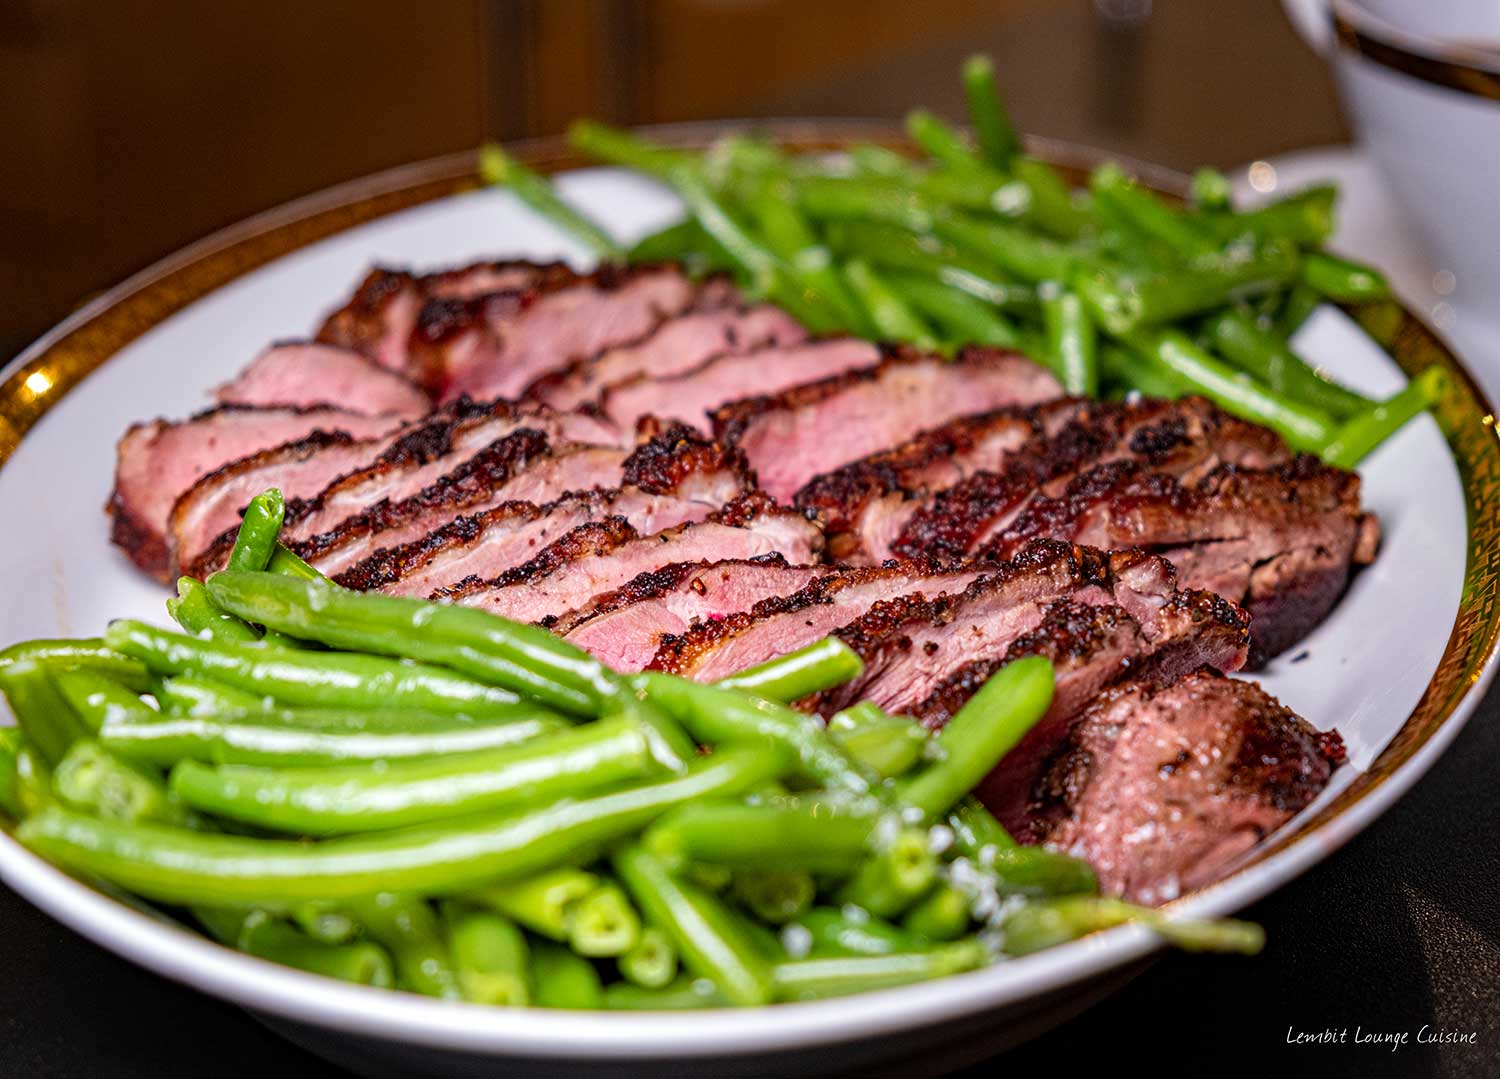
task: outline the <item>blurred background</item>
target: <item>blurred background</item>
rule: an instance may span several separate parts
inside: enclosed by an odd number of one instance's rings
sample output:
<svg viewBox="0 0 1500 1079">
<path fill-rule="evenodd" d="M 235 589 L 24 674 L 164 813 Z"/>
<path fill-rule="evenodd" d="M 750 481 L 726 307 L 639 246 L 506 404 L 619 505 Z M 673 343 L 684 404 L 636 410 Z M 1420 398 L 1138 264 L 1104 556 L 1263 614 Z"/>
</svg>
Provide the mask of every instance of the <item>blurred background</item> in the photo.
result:
<svg viewBox="0 0 1500 1079">
<path fill-rule="evenodd" d="M 148 4 L 91 3 L 86 0 L 3 0 L 0 20 L 0 360 L 7 358 L 93 293 L 221 226 L 304 194 L 401 163 L 475 146 L 484 137 L 512 138 L 557 133 L 579 115 L 630 124 L 721 118 L 824 115 L 898 118 L 915 103 L 960 116 L 959 62 L 976 49 L 993 53 L 1014 114 L 1025 131 L 1099 146 L 1172 166 L 1223 165 L 1347 138 L 1326 69 L 1299 41 L 1274 0 L 472 0 L 307 3 L 302 0 L 155 0 Z"/>
</svg>

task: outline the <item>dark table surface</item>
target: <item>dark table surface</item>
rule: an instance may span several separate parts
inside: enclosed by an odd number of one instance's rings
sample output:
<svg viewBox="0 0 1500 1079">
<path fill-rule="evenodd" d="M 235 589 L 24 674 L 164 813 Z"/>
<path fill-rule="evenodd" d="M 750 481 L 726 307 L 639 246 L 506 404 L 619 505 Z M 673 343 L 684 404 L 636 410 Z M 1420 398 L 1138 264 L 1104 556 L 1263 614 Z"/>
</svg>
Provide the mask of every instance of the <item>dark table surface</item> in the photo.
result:
<svg viewBox="0 0 1500 1079">
<path fill-rule="evenodd" d="M 1398 805 L 1341 851 L 1247 913 L 1267 927 L 1269 946 L 1255 960 L 1167 955 L 1117 996 L 1028 1045 L 965 1073 L 971 1079 L 1007 1073 L 1019 1075 L 1081 1072 L 1090 1061 L 1146 1060 L 1155 1075 L 1263 1075 L 1500 1077 L 1500 800 L 1495 794 L 1500 748 L 1500 692 L 1493 692 L 1443 758 Z M 0 887 L 0 1077 L 159 1079 L 183 1076 L 229 1079 L 343 1074 L 282 1041 L 236 1009 L 153 976 L 91 945 Z M 1288 1034 L 1347 1029 L 1343 1045 L 1289 1045 Z M 1355 1043 L 1356 1028 L 1363 1033 L 1408 1032 L 1407 1044 L 1395 1049 Z M 1415 1044 L 1422 1026 L 1473 1035 L 1473 1043 Z"/>
</svg>

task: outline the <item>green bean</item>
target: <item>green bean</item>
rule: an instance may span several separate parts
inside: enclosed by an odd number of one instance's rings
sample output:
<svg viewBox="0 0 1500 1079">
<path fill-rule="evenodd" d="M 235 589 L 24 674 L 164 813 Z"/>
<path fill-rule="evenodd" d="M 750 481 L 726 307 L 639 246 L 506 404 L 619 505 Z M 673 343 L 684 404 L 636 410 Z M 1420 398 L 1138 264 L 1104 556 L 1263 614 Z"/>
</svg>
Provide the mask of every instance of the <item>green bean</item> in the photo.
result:
<svg viewBox="0 0 1500 1079">
<path fill-rule="evenodd" d="M 14 790 L 13 797 L 21 819 L 40 811 L 53 802 L 51 770 L 33 745 L 23 735 L 15 751 L 14 768 Z"/>
<path fill-rule="evenodd" d="M 1099 360 L 1101 373 L 1105 380 L 1129 390 L 1138 391 L 1145 396 L 1175 399 L 1194 392 L 1193 385 L 1181 377 L 1172 369 L 1137 356 L 1129 350 L 1112 342 L 1105 342 L 1100 349 Z"/>
<path fill-rule="evenodd" d="M 556 941 L 566 941 L 574 907 L 600 887 L 600 880 L 595 874 L 570 866 L 563 866 L 524 878 L 491 884 L 465 894 L 470 901 L 494 910 L 519 923 L 527 929 Z"/>
<path fill-rule="evenodd" d="M 1276 334 L 1283 339 L 1288 339 L 1297 332 L 1322 302 L 1322 297 L 1317 291 L 1299 281 L 1289 290 L 1276 319 L 1275 328 Z"/>
<path fill-rule="evenodd" d="M 908 183 L 912 190 L 937 206 L 947 209 L 964 209 L 1015 220 L 1035 218 L 1036 213 L 1031 193 L 1026 184 L 981 167 L 972 171 L 948 169 L 929 170 L 913 169 Z"/>
<path fill-rule="evenodd" d="M 975 861 L 986 870 L 984 885 L 1002 896 L 1015 895 L 1063 895 L 1098 892 L 1098 883 L 1092 869 L 1086 861 L 1040 847 L 1026 845 L 992 849 Z"/>
<path fill-rule="evenodd" d="M 304 710 L 220 710 L 208 715 L 182 715 L 112 721 L 100 732 L 99 740 L 109 751 L 129 760 L 167 767 L 184 760 L 219 765 L 255 765 L 282 768 L 442 757 L 514 746 L 567 728 L 561 718 L 517 704 L 514 719 L 475 721 L 463 716 L 414 712 L 381 713 Z"/>
<path fill-rule="evenodd" d="M 905 125 L 908 135 L 930 156 L 943 165 L 958 171 L 988 169 L 987 165 L 976 154 L 965 138 L 952 126 L 926 110 L 916 109 L 907 114 Z"/>
<path fill-rule="evenodd" d="M 1355 303 L 1384 299 L 1391 295 L 1387 280 L 1377 270 L 1322 252 L 1310 252 L 1302 261 L 1300 280 L 1323 296 L 1336 301 Z"/>
<path fill-rule="evenodd" d="M 1374 402 L 1321 376 L 1305 363 L 1282 338 L 1259 327 L 1251 316 L 1236 308 L 1228 308 L 1207 318 L 1204 324 L 1204 332 L 1220 354 L 1274 391 L 1285 394 L 1311 407 L 1321 409 L 1336 418 L 1345 418 L 1373 406 Z"/>
<path fill-rule="evenodd" d="M 906 931 L 931 941 L 944 942 L 956 940 L 968 932 L 972 921 L 972 903 L 968 895 L 954 885 L 943 883 L 923 898 L 904 915 L 901 925 Z"/>
<path fill-rule="evenodd" d="M 719 199 L 696 170 L 685 167 L 672 171 L 670 179 L 694 218 L 747 276 L 754 291 L 772 298 L 806 326 L 818 332 L 829 332 L 844 328 L 838 308 L 827 296 L 819 292 L 791 264 L 779 257 L 746 229 Z"/>
<path fill-rule="evenodd" d="M 840 910 L 828 907 L 816 907 L 800 915 L 795 924 L 809 934 L 808 954 L 815 956 L 858 956 L 881 955 L 918 950 L 922 944 L 915 936 L 887 921 L 872 917 L 860 907 L 846 907 Z"/>
<path fill-rule="evenodd" d="M 947 286 L 992 307 L 1028 313 L 1037 309 L 1037 298 L 1034 289 L 1009 282 L 1002 271 L 945 241 L 929 235 L 917 235 L 891 226 L 855 221 L 838 221 L 830 224 L 828 230 L 830 243 L 844 254 L 858 256 L 875 265 L 891 270 L 906 271 L 905 279 L 918 275 Z"/>
<path fill-rule="evenodd" d="M 931 226 L 938 236 L 959 246 L 998 263 L 1002 269 L 1028 282 L 1039 283 L 1044 281 L 1068 279 L 1078 264 L 1078 256 L 1062 245 L 1045 237 L 1036 235 L 1019 226 L 979 220 L 954 213 L 937 215 Z"/>
<path fill-rule="evenodd" d="M 261 635 L 245 622 L 221 610 L 214 602 L 201 582 L 191 577 L 182 577 L 177 581 L 178 597 L 167 600 L 166 604 L 169 615 L 186 633 L 215 640 L 233 642 L 248 642 L 259 641 Z"/>
<path fill-rule="evenodd" d="M 1017 843 L 989 810 L 970 794 L 958 802 L 947 816 L 946 823 L 954 835 L 954 845 L 959 852 L 981 864 L 985 862 L 986 854 L 998 850 L 1015 848 Z"/>
<path fill-rule="evenodd" d="M 919 234 L 930 232 L 942 208 L 940 204 L 901 184 L 880 178 L 841 178 L 812 176 L 795 178 L 793 187 L 800 209 L 818 221 L 830 220 L 875 222 L 898 226 Z"/>
<path fill-rule="evenodd" d="M 20 658 L 0 668 L 0 688 L 9 703 L 18 724 L 45 764 L 53 767 L 63 758 L 74 741 L 90 735 L 61 694 L 51 673 L 43 660 L 36 658 Z"/>
<path fill-rule="evenodd" d="M 646 989 L 664 989 L 675 980 L 678 970 L 678 960 L 676 947 L 665 933 L 653 926 L 643 929 L 636 944 L 618 959 L 619 972 L 631 983 Z"/>
<path fill-rule="evenodd" d="M 56 863 L 112 881 L 143 896 L 169 902 L 229 905 L 270 901 L 335 900 L 358 897 L 380 889 L 451 894 L 502 879 L 517 878 L 569 862 L 640 830 L 668 809 L 691 800 L 746 791 L 779 774 L 785 767 L 783 755 L 768 746 L 725 747 L 683 774 L 584 799 L 566 799 L 540 810 L 478 814 L 457 821 L 312 843 L 233 836 L 203 835 L 160 826 L 100 821 L 52 806 L 26 820 L 15 832 L 22 842 Z"/>
<path fill-rule="evenodd" d="M 150 676 L 144 665 L 107 647 L 101 638 L 82 639 L 39 639 L 22 642 L 0 651 L 0 670 L 22 659 L 35 660 L 52 669 L 87 669 L 114 679 L 135 692 L 147 692 L 150 682 Z"/>
<path fill-rule="evenodd" d="M 273 487 L 252 499 L 244 511 L 234 546 L 227 560 L 228 568 L 235 570 L 265 570 L 269 564 L 276 547 L 283 522 L 285 506 L 282 491 Z"/>
<path fill-rule="evenodd" d="M 442 999 L 457 1000 L 463 997 L 448 945 L 436 914 L 429 903 L 419 896 L 381 892 L 353 901 L 349 907 L 371 938 L 388 950 L 394 961 L 397 978 L 401 986 L 413 992 Z"/>
<path fill-rule="evenodd" d="M 1280 289 L 1289 283 L 1298 272 L 1299 258 L 1294 245 L 1270 241 L 1248 252 L 1232 253 L 1196 261 L 1190 270 L 1141 275 L 1098 268 L 1072 276 L 1069 283 L 1087 299 L 1100 325 L 1115 336 L 1124 336 L 1142 327 L 1161 324 L 1226 305 L 1232 301 Z"/>
<path fill-rule="evenodd" d="M 311 581 L 326 584 L 330 583 L 327 577 L 284 545 L 278 542 L 275 546 L 266 569 L 270 572 L 306 581 Z"/>
<path fill-rule="evenodd" d="M 992 59 L 985 55 L 974 55 L 967 59 L 962 68 L 962 76 L 971 124 L 976 134 L 981 152 L 990 164 L 1001 169 L 1009 167 L 1020 150 L 1020 140 L 1002 102 L 995 80 Z"/>
<path fill-rule="evenodd" d="M 493 912 L 474 910 L 449 901 L 443 905 L 443 915 L 459 990 L 466 1001 L 494 1005 L 525 1006 L 531 1001 L 529 948 L 521 931 L 514 923 Z"/>
<path fill-rule="evenodd" d="M 516 694 L 437 667 L 407 663 L 372 655 L 329 653 L 303 653 L 248 644 L 203 640 L 158 629 L 142 623 L 124 620 L 111 623 L 106 638 L 121 651 L 145 663 L 151 670 L 164 675 L 188 674 L 207 677 L 242 691 L 271 697 L 289 706 L 383 710 L 412 708 L 482 717 L 487 715 L 514 716 L 518 700 Z"/>
<path fill-rule="evenodd" d="M 810 908 L 816 896 L 816 885 L 811 874 L 805 871 L 780 868 L 736 872 L 732 894 L 737 901 L 763 922 L 778 925 L 789 922 Z"/>
<path fill-rule="evenodd" d="M 1440 368 L 1433 365 L 1409 381 L 1406 387 L 1383 402 L 1352 418 L 1336 431 L 1323 451 L 1324 460 L 1337 467 L 1351 469 L 1358 465 L 1368 454 L 1413 418 L 1437 404 L 1449 389 L 1448 375 Z"/>
<path fill-rule="evenodd" d="M 831 788 L 864 795 L 873 789 L 870 779 L 830 738 L 820 722 L 777 703 L 659 673 L 647 671 L 635 677 L 635 683 L 654 702 L 685 727 L 702 744 L 716 745 L 722 742 L 769 741 L 786 749 L 806 776 Z"/>
<path fill-rule="evenodd" d="M 1262 424 L 1278 432 L 1295 448 L 1310 452 L 1319 452 L 1333 435 L 1334 425 L 1325 413 L 1279 395 L 1239 373 L 1195 344 L 1184 334 L 1174 329 L 1152 333 L 1131 334 L 1125 342 L 1139 355 L 1168 369 L 1193 389 L 1229 412 Z"/>
<path fill-rule="evenodd" d="M 699 862 L 692 862 L 682 867 L 680 871 L 684 877 L 696 885 L 715 894 L 726 892 L 733 881 L 734 871 L 728 867 Z"/>
<path fill-rule="evenodd" d="M 855 761 L 882 779 L 893 778 L 907 773 L 921 761 L 930 743 L 928 732 L 908 717 L 888 715 L 869 702 L 863 703 L 835 714 L 828 722 L 829 734 Z"/>
<path fill-rule="evenodd" d="M 1069 186 L 1053 167 L 1042 161 L 1026 156 L 1018 156 L 1011 162 L 1014 176 L 1026 189 L 1028 200 L 1026 219 L 1042 231 L 1064 240 L 1075 240 L 1081 236 L 1089 224 L 1089 215 L 1076 204 Z"/>
<path fill-rule="evenodd" d="M 1003 348 L 1014 348 L 1020 343 L 1020 337 L 1014 326 L 991 305 L 952 285 L 919 274 L 895 272 L 886 274 L 888 283 L 920 314 L 936 325 L 948 341 L 954 344 L 974 343 Z"/>
<path fill-rule="evenodd" d="M 702 257 L 714 247 L 713 243 L 697 222 L 690 218 L 674 223 L 641 238 L 626 253 L 627 261 L 634 263 L 644 262 L 649 263 L 673 261 L 684 261 L 697 257 Z"/>
<path fill-rule="evenodd" d="M 839 902 L 855 905 L 878 917 L 893 917 L 906 909 L 930 888 L 937 878 L 938 860 L 933 851 L 928 833 L 922 829 L 908 828 L 900 831 L 883 850 L 865 862 L 838 893 Z"/>
<path fill-rule="evenodd" d="M 685 966 L 693 973 L 711 979 L 732 1004 L 747 1006 L 768 1003 L 772 996 L 771 967 L 737 921 L 717 898 L 672 875 L 662 864 L 640 847 L 629 846 L 616 850 L 611 863 L 647 919 L 672 939 Z"/>
<path fill-rule="evenodd" d="M 663 817 L 650 828 L 641 842 L 652 854 L 675 871 L 694 861 L 744 869 L 784 869 L 848 872 L 869 852 L 872 832 L 879 820 L 876 813 L 859 807 L 844 809 L 819 800 L 783 798 L 764 804 L 708 802 L 683 807 Z"/>
<path fill-rule="evenodd" d="M 1003 952 L 1015 956 L 1025 955 L 1069 941 L 1096 931 L 1131 922 L 1143 923 L 1177 946 L 1192 951 L 1212 951 L 1256 954 L 1263 946 L 1264 934 L 1260 927 L 1250 923 L 1231 920 L 1201 921 L 1179 919 L 1114 899 L 1095 896 L 1075 896 L 1021 905 L 1010 912 L 1001 925 Z"/>
<path fill-rule="evenodd" d="M 1324 185 L 1310 188 L 1254 210 L 1235 213 L 1204 213 L 1199 218 L 1223 240 L 1230 241 L 1247 235 L 1260 239 L 1285 239 L 1304 247 L 1316 248 L 1326 242 L 1333 230 L 1335 201 L 1338 190 L 1332 186 Z"/>
<path fill-rule="evenodd" d="M 1162 242 L 1184 261 L 1191 262 L 1216 253 L 1219 245 L 1203 231 L 1196 220 L 1164 204 L 1154 195 L 1135 184 L 1115 162 L 1109 162 L 1094 170 L 1090 180 L 1090 187 L 1097 202 L 1108 203 L 1142 232 Z"/>
<path fill-rule="evenodd" d="M 786 703 L 841 685 L 858 677 L 862 673 L 863 665 L 857 654 L 836 637 L 830 636 L 756 666 L 745 669 L 718 681 L 717 687 L 751 694 L 772 701 Z"/>
<path fill-rule="evenodd" d="M 615 983 L 605 988 L 603 995 L 603 1007 L 612 1010 L 635 1011 L 674 1011 L 724 1007 L 731 1003 L 711 979 L 684 975 L 664 987 L 655 989 L 625 982 Z"/>
<path fill-rule="evenodd" d="M 532 947 L 531 981 L 533 1006 L 585 1010 L 599 1009 L 605 1006 L 603 987 L 597 971 L 592 963 L 565 948 L 543 941 Z"/>
<path fill-rule="evenodd" d="M 592 656 L 539 627 L 517 623 L 475 609 L 403 598 L 350 592 L 268 574 L 220 572 L 211 579 L 210 589 L 219 604 L 251 621 L 326 644 L 440 663 L 563 711 L 589 716 L 627 710 L 648 726 L 654 756 L 667 767 L 681 768 L 695 750 L 686 736 L 664 716 L 636 699 L 627 683 Z"/>
<path fill-rule="evenodd" d="M 394 763 L 374 770 L 364 763 L 318 768 L 275 769 L 237 765 L 211 767 L 185 760 L 171 770 L 171 790 L 185 804 L 215 815 L 279 831 L 312 836 L 377 831 L 511 806 L 536 807 L 562 796 L 581 795 L 642 777 L 654 768 L 645 738 L 634 724 L 617 718 L 511 746 L 457 755 Z"/>
<path fill-rule="evenodd" d="M 160 714 L 146 704 L 133 692 L 108 677 L 86 669 L 60 671 L 55 677 L 55 684 L 64 701 L 92 735 L 97 735 L 108 723 L 156 721 Z"/>
<path fill-rule="evenodd" d="M 213 716 L 249 712 L 267 711 L 272 707 L 267 698 L 208 679 L 185 675 L 158 678 L 151 690 L 164 714 L 183 716 Z"/>
<path fill-rule="evenodd" d="M 112 756 L 91 741 L 78 741 L 56 767 L 53 774 L 53 790 L 60 801 L 69 806 L 98 816 L 106 820 L 131 823 L 148 822 L 188 825 L 188 816 L 171 797 L 161 779 Z"/>
<path fill-rule="evenodd" d="M 479 171 L 484 184 L 507 187 L 531 208 L 581 242 L 594 254 L 604 259 L 617 259 L 623 254 L 622 249 L 602 227 L 563 201 L 545 178 L 529 169 L 494 143 L 486 143 L 479 149 Z M 233 569 L 264 568 L 248 566 L 236 566 L 231 563 Z"/>
<path fill-rule="evenodd" d="M 1061 288 L 1044 289 L 1041 294 L 1048 349 L 1061 373 L 1064 387 L 1072 395 L 1096 396 L 1098 388 L 1098 348 L 1097 335 L 1088 309 L 1078 294 Z"/>
<path fill-rule="evenodd" d="M 1045 714 L 1053 698 L 1054 672 L 1051 663 L 1041 657 L 1025 657 L 1003 665 L 934 737 L 944 758 L 898 783 L 898 795 L 903 805 L 918 808 L 929 823 L 939 820 L 995 766 Z"/>
<path fill-rule="evenodd" d="M 349 912 L 317 903 L 304 903 L 292 907 L 288 913 L 292 922 L 312 939 L 324 944 L 345 944 L 361 935 L 363 928 Z"/>
<path fill-rule="evenodd" d="M 862 334 L 867 333 L 870 327 L 830 255 L 797 209 L 794 197 L 788 187 L 782 185 L 776 188 L 761 185 L 747 200 L 748 207 L 770 249 L 790 266 L 796 282 L 823 298 L 836 317 L 841 328 Z"/>
<path fill-rule="evenodd" d="M 860 260 L 850 260 L 844 266 L 845 274 L 876 333 L 881 339 L 911 343 L 924 348 L 933 348 L 936 343 L 936 336 L 932 328 L 866 263 Z"/>
<path fill-rule="evenodd" d="M 1231 211 L 1232 188 L 1229 180 L 1221 171 L 1207 167 L 1201 167 L 1194 172 L 1191 183 L 1191 196 L 1194 206 L 1202 211 Z"/>
<path fill-rule="evenodd" d="M 593 121 L 581 120 L 570 125 L 567 132 L 569 143 L 576 149 L 595 158 L 666 179 L 676 168 L 695 165 L 696 160 L 692 154 L 654 145 L 628 132 Z"/>
<path fill-rule="evenodd" d="M 620 887 L 611 881 L 606 881 L 572 906 L 568 929 L 568 942 L 576 953 L 589 957 L 616 957 L 625 954 L 640 941 L 641 919 Z"/>
<path fill-rule="evenodd" d="M 18 727 L 0 727 L 0 811 L 14 819 L 19 819 L 23 814 L 20 797 L 20 787 L 17 772 L 17 761 L 23 746 L 22 736 Z"/>
<path fill-rule="evenodd" d="M 776 999 L 791 1001 L 819 999 L 893 987 L 943 977 L 985 966 L 989 958 L 985 947 L 976 939 L 971 938 L 931 949 L 877 956 L 823 957 L 786 961 L 771 968 Z"/>
<path fill-rule="evenodd" d="M 248 912 L 194 908 L 194 916 L 222 943 L 262 959 L 316 974 L 379 988 L 391 988 L 394 984 L 394 974 L 390 957 L 383 948 L 367 941 L 349 944 L 331 945 L 313 940 L 290 926 L 259 911 Z"/>
</svg>

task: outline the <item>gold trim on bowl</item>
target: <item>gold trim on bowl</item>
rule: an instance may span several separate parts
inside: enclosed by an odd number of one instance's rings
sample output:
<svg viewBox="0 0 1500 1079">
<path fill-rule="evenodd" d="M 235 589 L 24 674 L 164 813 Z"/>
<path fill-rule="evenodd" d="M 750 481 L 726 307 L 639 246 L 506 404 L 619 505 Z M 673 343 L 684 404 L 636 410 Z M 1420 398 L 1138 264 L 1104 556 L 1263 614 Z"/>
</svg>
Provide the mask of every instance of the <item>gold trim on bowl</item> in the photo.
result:
<svg viewBox="0 0 1500 1079">
<path fill-rule="evenodd" d="M 90 373 L 126 345 L 195 300 L 278 257 L 375 218 L 473 188 L 479 184 L 474 153 L 462 153 L 427 161 L 331 189 L 231 227 L 148 269 L 80 310 L 18 357 L 13 369 L 0 385 L 0 469 L 32 426 Z M 1457 616 L 1438 667 L 1415 709 L 1375 762 L 1322 810 L 1258 849 L 1235 875 L 1327 825 L 1390 778 L 1444 726 L 1480 678 L 1500 636 L 1500 447 L 1494 414 L 1473 377 L 1425 324 L 1393 300 L 1347 307 L 1346 312 L 1412 376 L 1434 365 L 1449 373 L 1449 391 L 1434 412 L 1458 466 L 1467 506 L 1469 539 L 1464 585 Z M 756 128 L 794 150 L 835 150 L 859 138 L 903 148 L 907 140 L 887 124 L 848 120 L 763 123 Z M 541 172 L 553 172 L 585 163 L 559 139 L 544 139 L 513 145 L 516 155 Z M 1033 140 L 1029 147 L 1078 179 L 1101 155 L 1064 144 Z M 725 129 L 721 124 L 690 124 L 651 129 L 651 137 L 683 147 L 700 147 Z M 1186 193 L 1181 175 L 1126 161 L 1125 167 L 1173 197 Z"/>
<path fill-rule="evenodd" d="M 1335 36 L 1339 45 L 1379 65 L 1424 82 L 1485 99 L 1500 101 L 1500 71 L 1490 70 L 1468 59 L 1472 54 L 1458 47 L 1439 47 L 1453 55 L 1447 57 L 1427 54 L 1392 42 L 1357 24 L 1356 20 L 1343 11 L 1333 10 L 1330 15 Z"/>
</svg>

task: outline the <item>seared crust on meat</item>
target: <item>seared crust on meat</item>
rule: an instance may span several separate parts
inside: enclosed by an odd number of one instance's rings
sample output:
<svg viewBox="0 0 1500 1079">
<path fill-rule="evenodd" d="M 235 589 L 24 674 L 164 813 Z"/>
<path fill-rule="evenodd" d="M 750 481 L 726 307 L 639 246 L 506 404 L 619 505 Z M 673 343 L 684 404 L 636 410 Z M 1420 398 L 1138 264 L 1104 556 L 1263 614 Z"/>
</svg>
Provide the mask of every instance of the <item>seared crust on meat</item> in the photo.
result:
<svg viewBox="0 0 1500 1079">
<path fill-rule="evenodd" d="M 1092 403 L 1081 408 L 1050 437 L 1036 441 L 1015 456 L 1002 471 L 982 471 L 937 495 L 910 517 L 892 548 L 905 557 L 923 554 L 951 558 L 968 555 L 1021 510 L 1081 470 L 1099 462 L 1130 461 L 1149 469 L 1176 475 L 1195 475 L 1226 461 L 1256 467 L 1284 462 L 1292 455 L 1276 435 L 1229 416 L 1202 398 L 1185 398 L 1178 401 L 1146 400 L 1130 404 Z M 1070 532 L 1042 527 L 1027 535 L 1072 539 Z"/>
<path fill-rule="evenodd" d="M 973 416 L 965 416 L 922 433 L 907 442 L 814 478 L 794 496 L 794 505 L 819 514 L 831 534 L 842 533 L 856 527 L 860 512 L 869 501 L 882 495 L 896 493 L 911 496 L 946 484 L 942 482 L 986 441 L 1000 435 L 1010 435 L 1018 446 L 1042 435 L 1042 430 L 1030 409 L 1004 408 Z"/>
<path fill-rule="evenodd" d="M 534 558 L 488 581 L 473 576 L 435 591 L 430 598 L 436 600 L 460 600 L 465 596 L 495 588 L 537 581 L 548 576 L 564 565 L 585 557 L 603 555 L 627 542 L 639 538 L 639 533 L 624 517 L 616 515 L 578 526 L 547 547 Z"/>
<path fill-rule="evenodd" d="M 531 502 L 512 500 L 478 514 L 460 516 L 413 542 L 382 549 L 334 577 L 335 583 L 357 591 L 379 591 L 399 581 L 443 552 L 470 543 L 498 522 L 522 522 L 535 520 L 543 514 L 543 508 Z M 587 492 L 573 497 L 606 500 L 605 492 Z"/>
<path fill-rule="evenodd" d="M 1125 682 L 1100 694 L 1073 726 L 1031 788 L 1028 822 L 1031 837 L 1089 861 L 1099 876 L 1102 891 L 1138 902 L 1158 904 L 1216 879 L 1244 853 L 1319 795 L 1345 754 L 1337 732 L 1319 733 L 1253 682 L 1227 678 L 1205 667 L 1169 684 L 1150 678 Z"/>
<path fill-rule="evenodd" d="M 621 587 L 595 596 L 587 605 L 570 612 L 551 627 L 557 636 L 565 636 L 575 628 L 590 619 L 669 594 L 714 563 L 704 560 L 671 563 L 642 573 Z M 791 564 L 777 551 L 747 561 L 788 568 Z"/>
<path fill-rule="evenodd" d="M 900 582 L 957 569 L 929 561 L 891 562 L 883 567 L 856 567 L 837 571 L 814 581 L 796 592 L 758 602 L 750 610 L 736 613 L 713 622 L 699 624 L 683 634 L 664 636 L 649 668 L 680 674 L 689 674 L 702 658 L 726 641 L 763 619 L 793 613 L 833 602 L 833 597 L 843 590 L 878 581 Z M 913 582 L 912 590 L 919 590 L 920 582 Z"/>
<path fill-rule="evenodd" d="M 716 472 L 730 472 L 742 478 L 744 488 L 754 487 L 754 478 L 741 451 L 704 437 L 693 428 L 682 425 L 675 425 L 656 435 L 635 449 L 626 460 L 622 470 L 622 483 L 657 493 L 676 491 L 688 476 Z"/>
<path fill-rule="evenodd" d="M 392 529 L 437 507 L 457 509 L 479 502 L 537 459 L 552 453 L 547 437 L 539 431 L 523 428 L 490 445 L 411 497 L 397 502 L 381 500 L 362 512 L 345 519 L 334 529 L 290 544 L 307 561 L 316 562 L 333 550 L 356 538 Z"/>
<path fill-rule="evenodd" d="M 1358 475 L 1330 467 L 1306 454 L 1264 470 L 1222 463 L 1189 485 L 1167 473 L 1148 471 L 1139 461 L 1113 461 L 1078 476 L 1058 498 L 1037 498 L 984 553 L 997 559 L 1038 535 L 1061 536 L 1112 547 L 1138 545 L 1162 552 L 1175 563 L 1186 585 L 1214 590 L 1252 613 L 1252 663 L 1257 666 L 1301 638 L 1327 614 L 1345 587 L 1350 567 L 1376 526 L 1360 507 Z"/>
</svg>

